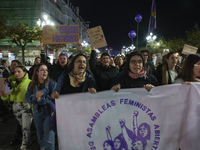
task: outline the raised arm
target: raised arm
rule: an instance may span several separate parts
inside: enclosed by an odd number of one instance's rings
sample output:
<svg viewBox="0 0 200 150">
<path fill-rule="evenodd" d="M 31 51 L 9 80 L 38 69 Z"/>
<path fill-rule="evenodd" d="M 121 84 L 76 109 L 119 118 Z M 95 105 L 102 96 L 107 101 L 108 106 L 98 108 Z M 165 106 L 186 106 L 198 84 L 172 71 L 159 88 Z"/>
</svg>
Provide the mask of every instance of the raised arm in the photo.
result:
<svg viewBox="0 0 200 150">
<path fill-rule="evenodd" d="M 121 120 L 119 120 L 119 122 L 121 127 L 122 133 L 126 143 L 127 143 L 128 147 L 128 150 L 132 150 L 132 141 L 129 137 L 127 132 L 125 124 L 125 120 L 123 119 Z"/>
<path fill-rule="evenodd" d="M 137 137 L 138 126 L 137 117 L 139 112 L 138 111 L 134 111 L 133 114 L 133 132 Z"/>
<path fill-rule="evenodd" d="M 95 73 L 96 59 L 95 61 L 96 52 L 94 47 L 92 47 L 92 50 L 89 62 L 90 68 L 93 73 Z"/>
<path fill-rule="evenodd" d="M 112 140 L 111 134 L 110 131 L 110 126 L 108 126 L 104 129 L 106 129 L 107 138 L 108 140 Z"/>
</svg>

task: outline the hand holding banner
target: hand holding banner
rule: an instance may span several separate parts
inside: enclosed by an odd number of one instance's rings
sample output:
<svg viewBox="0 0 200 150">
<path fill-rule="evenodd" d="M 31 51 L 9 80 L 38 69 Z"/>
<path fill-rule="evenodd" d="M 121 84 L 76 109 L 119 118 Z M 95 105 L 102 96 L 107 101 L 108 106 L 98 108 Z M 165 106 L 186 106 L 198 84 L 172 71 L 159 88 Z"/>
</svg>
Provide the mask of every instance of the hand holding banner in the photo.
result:
<svg viewBox="0 0 200 150">
<path fill-rule="evenodd" d="M 156 87 L 149 92 L 147 92 L 144 88 L 124 89 L 120 90 L 119 92 L 109 91 L 100 92 L 96 94 L 82 93 L 71 94 L 66 96 L 62 94 L 56 102 L 59 149 L 63 150 L 68 149 L 78 150 L 82 149 L 95 150 L 103 149 L 105 145 L 117 149 L 115 142 L 120 140 L 121 144 L 121 149 L 132 150 L 130 149 L 147 150 L 177 150 L 181 147 L 181 150 L 195 150 L 200 149 L 200 146 L 198 140 L 200 137 L 200 130 L 199 126 L 200 122 L 199 114 L 200 102 L 199 104 L 200 88 L 200 84 L 197 83 L 189 85 L 176 84 Z"/>
</svg>

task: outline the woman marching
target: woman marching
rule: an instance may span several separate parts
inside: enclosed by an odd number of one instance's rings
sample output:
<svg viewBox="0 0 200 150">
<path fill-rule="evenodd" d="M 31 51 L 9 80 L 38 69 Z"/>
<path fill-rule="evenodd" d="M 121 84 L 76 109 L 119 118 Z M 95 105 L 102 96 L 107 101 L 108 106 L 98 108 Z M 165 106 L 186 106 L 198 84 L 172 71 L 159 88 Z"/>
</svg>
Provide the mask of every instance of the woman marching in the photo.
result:
<svg viewBox="0 0 200 150">
<path fill-rule="evenodd" d="M 188 55 L 183 63 L 183 65 L 180 72 L 177 77 L 177 78 L 174 83 L 181 83 L 190 84 L 188 85 L 192 84 L 189 82 L 200 82 L 200 78 L 199 80 L 200 74 L 200 55 L 196 54 L 191 54 L 189 55 Z"/>
<path fill-rule="evenodd" d="M 12 93 L 10 94 L 5 94 L 4 92 L 0 92 L 1 98 L 3 100 L 7 100 L 15 103 L 12 104 L 13 112 L 18 122 L 22 129 L 22 141 L 20 149 L 25 150 L 26 150 L 27 145 L 30 138 L 30 134 L 31 120 L 32 116 L 30 106 L 27 102 L 25 98 L 25 94 L 27 90 L 28 86 L 31 81 L 28 76 L 28 74 L 26 68 L 23 66 L 16 66 L 14 70 L 14 75 L 13 75 L 9 77 L 11 86 L 12 88 Z"/>
<path fill-rule="evenodd" d="M 144 69 L 144 60 L 143 55 L 139 52 L 136 51 L 129 54 L 127 58 L 127 63 L 122 75 L 121 75 L 115 83 L 115 84 L 111 89 L 111 90 L 117 91 L 121 89 L 130 88 L 139 88 L 143 87 L 147 90 L 150 91 L 154 86 L 158 86 L 159 84 L 157 80 L 153 75 L 146 73 L 146 71 Z"/>
<path fill-rule="evenodd" d="M 80 53 L 73 57 L 72 61 L 69 66 L 69 71 L 67 70 L 62 73 L 59 78 L 57 82 L 57 85 L 56 92 L 55 92 L 51 95 L 53 99 L 58 98 L 60 94 L 70 94 L 74 93 L 85 92 L 96 93 L 96 85 L 95 80 L 91 74 L 87 72 L 86 57 L 84 54 Z"/>
<path fill-rule="evenodd" d="M 50 80 L 48 76 L 48 70 L 46 65 L 44 64 L 40 64 L 35 67 L 35 68 L 33 76 L 32 81 L 30 84 L 26 93 L 26 98 L 28 102 L 28 103 L 33 104 L 33 117 L 36 129 L 37 130 L 38 142 L 41 148 L 41 150 L 54 150 L 55 148 L 55 134 L 53 130 L 51 128 L 51 109 L 50 105 L 54 102 L 50 95 L 53 93 L 56 87 L 56 83 L 54 80 Z"/>
</svg>

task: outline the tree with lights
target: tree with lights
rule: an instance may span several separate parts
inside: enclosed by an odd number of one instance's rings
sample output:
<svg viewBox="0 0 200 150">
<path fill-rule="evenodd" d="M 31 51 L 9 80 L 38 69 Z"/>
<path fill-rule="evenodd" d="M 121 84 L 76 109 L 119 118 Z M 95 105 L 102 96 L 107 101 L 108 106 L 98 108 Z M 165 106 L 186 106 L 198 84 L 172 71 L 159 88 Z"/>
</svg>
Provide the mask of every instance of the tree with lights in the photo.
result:
<svg viewBox="0 0 200 150">
<path fill-rule="evenodd" d="M 21 48 L 22 52 L 22 61 L 23 65 L 25 61 L 24 54 L 25 48 L 29 42 L 30 43 L 34 42 L 34 40 L 41 40 L 42 38 L 42 29 L 41 29 L 37 27 L 30 27 L 26 24 L 13 24 L 13 25 L 8 27 L 7 33 L 6 35 L 12 39 L 12 43 Z"/>
</svg>

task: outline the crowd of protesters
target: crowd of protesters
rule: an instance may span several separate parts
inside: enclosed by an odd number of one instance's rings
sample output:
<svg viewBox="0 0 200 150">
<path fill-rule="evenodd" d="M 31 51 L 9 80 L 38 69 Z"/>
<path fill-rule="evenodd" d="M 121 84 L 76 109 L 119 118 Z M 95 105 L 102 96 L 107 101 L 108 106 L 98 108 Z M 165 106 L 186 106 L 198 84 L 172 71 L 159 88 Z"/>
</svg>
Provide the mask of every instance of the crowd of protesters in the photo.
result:
<svg viewBox="0 0 200 150">
<path fill-rule="evenodd" d="M 8 107 L 12 106 L 13 113 L 17 121 L 17 131 L 10 143 L 12 145 L 18 144 L 20 137 L 22 140 L 20 149 L 25 150 L 29 143 L 31 137 L 30 130 L 31 124 L 34 124 L 37 132 L 38 142 L 41 149 L 51 150 L 55 150 L 55 134 L 51 127 L 51 105 L 55 103 L 55 99 L 60 97 L 58 95 L 85 92 L 94 93 L 109 90 L 119 91 L 120 89 L 131 88 L 144 88 L 149 91 L 154 87 L 164 85 L 176 83 L 181 83 L 190 84 L 190 82 L 200 82 L 200 56 L 197 54 L 189 54 L 184 61 L 179 61 L 179 58 L 176 52 L 170 52 L 162 57 L 162 61 L 159 65 L 155 63 L 155 53 L 151 54 L 149 50 L 145 50 L 132 52 L 124 56 L 110 57 L 109 53 L 103 53 L 100 58 L 96 58 L 96 52 L 94 47 L 92 47 L 91 55 L 88 57 L 80 51 L 77 55 L 68 57 L 66 53 L 61 52 L 59 55 L 58 60 L 55 60 L 53 64 L 50 63 L 50 58 L 45 56 L 44 52 L 41 53 L 41 57 L 35 57 L 35 64 L 28 70 L 17 60 L 13 60 L 9 67 L 9 63 L 6 59 L 1 60 L 0 73 L 12 90 L 11 94 L 0 91 L 1 101 L 1 107 Z M 81 50 L 81 45 L 77 44 L 79 49 Z M 7 104 L 4 100 L 8 100 Z"/>
</svg>

